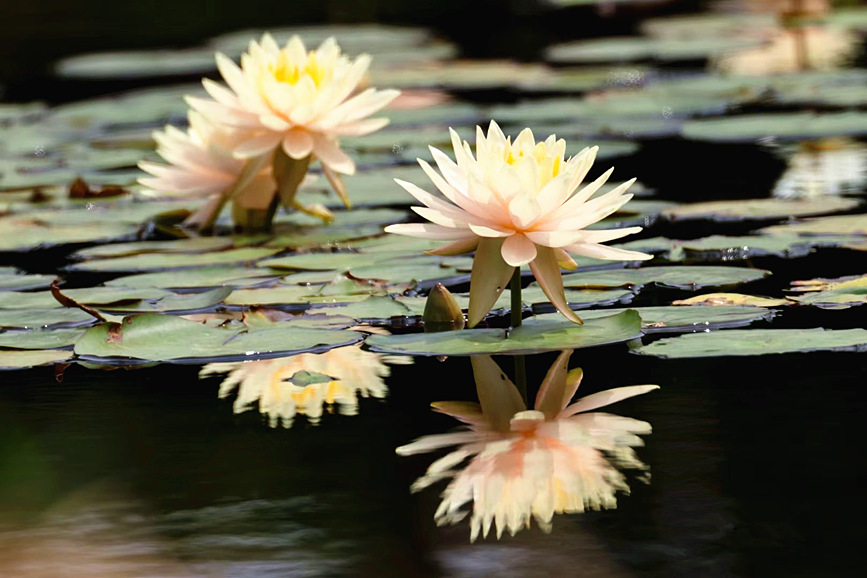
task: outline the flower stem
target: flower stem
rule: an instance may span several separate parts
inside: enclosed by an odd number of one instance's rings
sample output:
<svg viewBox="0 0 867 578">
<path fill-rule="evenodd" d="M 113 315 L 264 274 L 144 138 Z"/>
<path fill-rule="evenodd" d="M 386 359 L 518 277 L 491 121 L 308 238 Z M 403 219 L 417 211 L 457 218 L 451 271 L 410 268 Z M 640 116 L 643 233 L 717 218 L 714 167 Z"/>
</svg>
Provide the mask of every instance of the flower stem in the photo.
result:
<svg viewBox="0 0 867 578">
<path fill-rule="evenodd" d="M 516 267 L 510 283 L 511 305 L 511 329 L 514 330 L 522 325 L 522 316 L 523 308 L 521 292 L 522 291 L 521 278 L 521 271 L 520 267 Z M 527 385 L 525 355 L 514 355 L 515 384 L 524 401 L 526 407 L 528 402 L 527 397 Z"/>
</svg>

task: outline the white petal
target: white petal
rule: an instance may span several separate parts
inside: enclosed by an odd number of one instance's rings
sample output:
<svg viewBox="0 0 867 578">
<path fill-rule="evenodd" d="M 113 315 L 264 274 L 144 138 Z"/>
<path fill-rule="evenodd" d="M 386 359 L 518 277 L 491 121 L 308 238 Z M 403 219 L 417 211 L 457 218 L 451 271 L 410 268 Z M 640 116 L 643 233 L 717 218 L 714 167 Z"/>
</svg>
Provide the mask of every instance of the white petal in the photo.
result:
<svg viewBox="0 0 867 578">
<path fill-rule="evenodd" d="M 495 238 L 504 237 L 508 237 L 514 235 L 514 231 L 480 225 L 472 223 L 468 224 L 470 230 L 477 235 L 481 237 Z"/>
<path fill-rule="evenodd" d="M 648 260 L 654 257 L 644 253 L 617 248 L 598 244 L 588 243 L 576 243 L 563 248 L 569 252 L 597 259 L 608 260 L 623 260 L 627 261 L 636 260 Z"/>
<path fill-rule="evenodd" d="M 234 149 L 233 153 L 236 158 L 247 159 L 261 155 L 271 151 L 280 143 L 282 135 L 274 132 L 267 132 L 257 136 L 244 141 L 244 142 Z"/>
<path fill-rule="evenodd" d="M 539 204 L 534 196 L 528 193 L 524 193 L 513 199 L 509 204 L 509 210 L 512 222 L 519 229 L 526 229 L 541 216 L 541 210 Z"/>
<path fill-rule="evenodd" d="M 340 148 L 336 139 L 331 139 L 319 134 L 314 134 L 313 139 L 314 143 L 313 152 L 323 165 L 326 165 L 335 172 L 350 175 L 355 173 L 355 162 Z"/>
<path fill-rule="evenodd" d="M 470 232 L 465 229 L 458 229 L 423 223 L 413 223 L 411 224 L 396 224 L 385 227 L 385 232 L 435 240 L 456 240 L 474 236 Z"/>
<path fill-rule="evenodd" d="M 533 231 L 524 233 L 534 244 L 555 248 L 560 248 L 584 240 L 586 231 Z"/>
<path fill-rule="evenodd" d="M 625 399 L 646 393 L 660 388 L 658 385 L 639 385 L 637 386 L 629 386 L 616 388 L 596 393 L 585 397 L 573 404 L 567 407 L 557 417 L 562 418 L 577 414 L 577 413 L 589 411 L 612 404 Z"/>
</svg>

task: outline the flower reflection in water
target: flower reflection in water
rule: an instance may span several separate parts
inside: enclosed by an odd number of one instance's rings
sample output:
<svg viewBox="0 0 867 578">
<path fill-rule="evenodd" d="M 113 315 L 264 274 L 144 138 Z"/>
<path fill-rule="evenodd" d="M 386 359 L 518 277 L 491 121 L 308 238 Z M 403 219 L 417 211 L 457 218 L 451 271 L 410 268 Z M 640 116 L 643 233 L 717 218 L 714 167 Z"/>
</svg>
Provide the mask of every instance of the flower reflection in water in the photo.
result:
<svg viewBox="0 0 867 578">
<path fill-rule="evenodd" d="M 426 436 L 396 450 L 399 455 L 410 455 L 452 446 L 460 446 L 430 466 L 425 474 L 412 485 L 413 491 L 418 491 L 442 479 L 453 478 L 442 495 L 443 499 L 435 515 L 438 524 L 456 523 L 466 516 L 463 506 L 472 500 L 471 542 L 481 533 L 486 538 L 494 523 L 498 539 L 506 528 L 514 536 L 522 527 L 529 527 L 532 517 L 545 532 L 551 531 L 553 513 L 572 513 L 616 507 L 616 492 L 630 492 L 625 477 L 618 469 L 648 470 L 632 449 L 644 444 L 637 434 L 650 434 L 651 428 L 649 423 L 592 410 L 659 388 L 654 385 L 622 387 L 593 394 L 568 405 L 584 374 L 580 369 L 566 371 L 571 351 L 563 351 L 544 379 L 532 410 L 527 409 L 516 388 L 489 356 L 472 357 L 472 362 L 480 404 L 465 402 L 440 402 L 432 405 L 436 410 L 452 416 L 468 425 L 469 430 Z M 465 467 L 458 467 L 467 459 L 471 459 Z"/>
<path fill-rule="evenodd" d="M 789 160 L 787 169 L 774 187 L 773 196 L 780 198 L 811 198 L 827 195 L 837 195 L 859 191 L 867 181 L 867 146 L 845 138 L 827 138 L 822 140 L 801 142 Z"/>
<path fill-rule="evenodd" d="M 330 350 L 320 354 L 307 353 L 283 358 L 247 362 L 207 364 L 200 373 L 200 378 L 221 372 L 228 374 L 220 386 L 219 397 L 228 397 L 237 388 L 238 392 L 234 404 L 234 411 L 239 414 L 257 405 L 260 412 L 267 417 L 271 426 L 291 427 L 296 414 L 306 415 L 310 423 L 317 425 L 326 407 L 330 412 L 335 405 L 341 415 L 355 415 L 358 411 L 358 395 L 383 399 L 388 391 L 384 379 L 391 373 L 387 364 L 412 364 L 412 357 L 388 356 L 361 350 L 359 346 L 349 346 Z M 333 379 L 307 385 L 299 385 L 288 380 L 302 372 L 329 376 Z"/>
</svg>

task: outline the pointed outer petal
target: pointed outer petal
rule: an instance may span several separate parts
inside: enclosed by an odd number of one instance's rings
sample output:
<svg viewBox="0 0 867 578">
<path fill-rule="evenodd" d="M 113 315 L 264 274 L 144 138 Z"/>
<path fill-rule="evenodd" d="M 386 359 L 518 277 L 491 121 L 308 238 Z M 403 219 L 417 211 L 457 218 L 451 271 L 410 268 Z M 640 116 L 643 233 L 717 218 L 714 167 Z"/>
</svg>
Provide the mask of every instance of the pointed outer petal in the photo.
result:
<svg viewBox="0 0 867 578">
<path fill-rule="evenodd" d="M 464 431 L 442 434 L 436 434 L 422 437 L 415 440 L 409 444 L 396 448 L 395 452 L 399 455 L 404 456 L 412 455 L 420 453 L 424 453 L 441 448 L 469 443 L 478 439 L 479 434 L 472 431 Z"/>
<path fill-rule="evenodd" d="M 305 61 L 307 54 L 306 48 L 301 38 L 297 35 L 293 35 L 287 42 L 284 47 L 290 60 L 294 64 L 298 65 Z M 263 42 L 265 41 L 264 34 L 263 36 Z"/>
<path fill-rule="evenodd" d="M 397 90 L 376 90 L 371 88 L 347 100 L 333 110 L 327 115 L 327 119 L 337 123 L 356 121 L 369 116 L 381 110 L 394 100 L 401 92 Z"/>
<path fill-rule="evenodd" d="M 530 128 L 525 128 L 517 136 L 512 146 L 520 150 L 531 150 L 535 147 L 536 143 L 534 135 Z"/>
<path fill-rule="evenodd" d="M 475 326 L 486 316 L 508 284 L 514 271 L 514 267 L 508 265 L 501 256 L 502 240 L 485 238 L 480 240 L 473 262 L 471 274 L 471 280 L 468 313 L 468 327 L 471 328 Z"/>
<path fill-rule="evenodd" d="M 542 214 L 541 209 L 534 195 L 526 193 L 516 196 L 509 204 L 509 210 L 512 222 L 518 230 L 523 230 L 529 228 Z"/>
<path fill-rule="evenodd" d="M 510 266 L 515 267 L 520 267 L 530 262 L 536 258 L 537 252 L 536 245 L 522 234 L 515 234 L 505 238 L 501 251 L 503 260 Z"/>
<path fill-rule="evenodd" d="M 462 141 L 456 131 L 449 127 L 449 131 L 455 157 L 458 167 L 468 172 L 470 166 L 476 162 L 470 151 L 465 148 L 466 143 Z"/>
<path fill-rule="evenodd" d="M 471 453 L 465 450 L 460 450 L 461 449 L 450 453 L 434 461 L 428 468 L 424 476 L 434 476 L 441 475 L 448 472 L 454 467 L 458 465 L 469 457 Z"/>
<path fill-rule="evenodd" d="M 581 152 L 575 157 L 580 157 L 579 161 L 576 165 L 575 170 L 567 187 L 570 194 L 581 184 L 595 161 L 599 148 L 597 145 L 587 150 L 587 153 Z"/>
<path fill-rule="evenodd" d="M 427 239 L 436 240 L 446 240 L 451 241 L 467 239 L 467 231 L 437 225 L 422 223 L 412 223 L 410 224 L 396 224 L 385 227 L 384 231 L 386 232 Z"/>
<path fill-rule="evenodd" d="M 293 125 L 282 118 L 273 114 L 264 114 L 259 117 L 261 124 L 268 129 L 275 131 L 283 132 L 291 129 Z"/>
<path fill-rule="evenodd" d="M 467 181 L 467 186 L 464 190 L 466 191 L 466 196 L 489 213 L 495 207 L 499 207 L 503 206 L 500 200 L 491 189 L 474 174 L 469 174 Z"/>
<path fill-rule="evenodd" d="M 492 119 L 489 125 L 487 133 L 487 139 L 489 143 L 504 146 L 506 142 L 506 138 L 504 133 L 495 120 Z M 522 133 L 531 130 L 529 129 L 524 129 Z M 532 139 L 532 132 L 529 133 Z M 494 142 L 490 142 L 492 138 Z"/>
<path fill-rule="evenodd" d="M 463 193 L 458 191 L 443 179 L 427 162 L 422 159 L 417 159 L 419 164 L 430 179 L 440 192 L 449 200 L 465 211 L 473 215 L 483 222 L 487 222 L 492 219 L 497 219 L 500 211 L 494 210 L 493 207 L 483 205 L 475 201 Z M 431 208 L 437 208 L 430 204 Z M 419 198 L 422 203 L 426 202 Z M 413 195 L 412 191 L 407 190 Z"/>
<path fill-rule="evenodd" d="M 242 102 L 257 101 L 261 104 L 261 100 L 249 84 L 242 70 L 228 57 L 222 53 L 216 53 L 215 58 L 219 72 L 230 88 L 238 97 Z"/>
<path fill-rule="evenodd" d="M 444 401 L 442 402 L 435 402 L 431 404 L 432 408 L 436 411 L 443 413 L 461 421 L 473 425 L 481 425 L 487 423 L 479 403 L 463 401 Z"/>
<path fill-rule="evenodd" d="M 335 84 L 333 89 L 322 99 L 323 110 L 328 110 L 336 107 L 345 100 L 354 91 L 369 67 L 371 62 L 371 57 L 366 54 L 361 54 L 354 60 L 346 73 L 340 80 L 339 84 Z"/>
<path fill-rule="evenodd" d="M 337 139 L 328 138 L 320 134 L 314 133 L 313 138 L 314 143 L 313 148 L 313 152 L 323 165 L 327 166 L 337 173 L 351 175 L 355 173 L 356 167 L 354 162 L 339 146 Z"/>
<path fill-rule="evenodd" d="M 605 230 L 586 230 L 582 231 L 583 235 L 580 240 L 581 242 L 588 243 L 602 243 L 640 232 L 643 227 L 629 227 L 624 228 Z"/>
<path fill-rule="evenodd" d="M 472 232 L 481 237 L 492 238 L 503 238 L 513 236 L 516 232 L 498 228 L 493 228 L 481 225 L 478 225 L 470 223 L 469 228 Z"/>
<path fill-rule="evenodd" d="M 624 194 L 629 187 L 637 181 L 634 177 L 616 187 L 602 196 L 593 199 L 586 202 L 584 206 L 584 210 L 596 210 L 605 206 L 619 203 L 623 198 L 627 197 L 632 198 L 633 194 Z"/>
<path fill-rule="evenodd" d="M 307 157 L 313 152 L 314 144 L 313 138 L 309 132 L 302 130 L 293 130 L 286 133 L 282 141 L 282 148 L 288 156 L 294 159 L 301 159 Z"/>
<path fill-rule="evenodd" d="M 441 173 L 447 182 L 453 187 L 459 191 L 467 191 L 468 187 L 467 175 L 465 171 L 459 168 L 457 164 L 441 151 L 431 146 L 429 149 Z"/>
<path fill-rule="evenodd" d="M 204 78 L 202 81 L 203 86 L 208 94 L 218 103 L 231 108 L 240 108 L 240 104 L 238 98 L 235 93 L 218 83 L 210 79 Z"/>
<path fill-rule="evenodd" d="M 598 244 L 586 243 L 576 243 L 563 248 L 568 252 L 592 258 L 606 260 L 618 260 L 622 261 L 645 260 L 653 259 L 653 255 Z"/>
<path fill-rule="evenodd" d="M 412 183 L 398 179 L 393 180 L 417 200 L 426 206 L 442 212 L 453 211 L 460 211 L 459 208 L 440 199 L 417 186 Z"/>
<path fill-rule="evenodd" d="M 574 195 L 556 211 L 551 217 L 554 218 L 565 216 L 572 212 L 576 211 L 582 205 L 605 184 L 610 177 L 614 169 L 610 168 L 598 178 L 584 187 Z"/>
<path fill-rule="evenodd" d="M 342 123 L 334 127 L 324 130 L 329 134 L 340 136 L 363 136 L 375 132 L 388 125 L 390 120 L 386 118 L 374 118 Z"/>
<path fill-rule="evenodd" d="M 566 391 L 564 395 L 563 407 L 565 407 L 568 403 L 575 395 L 582 381 L 584 374 L 582 368 L 576 368 L 569 371 L 566 376 Z"/>
<path fill-rule="evenodd" d="M 347 209 L 352 209 L 352 204 L 347 193 L 345 185 L 341 177 L 329 167 L 327 165 L 323 165 L 323 171 L 332 188 L 344 204 Z"/>
<path fill-rule="evenodd" d="M 262 128 L 257 116 L 248 112 L 227 107 L 217 102 L 211 100 L 190 96 L 185 96 L 185 100 L 190 107 L 204 116 L 212 122 L 235 128 L 251 129 Z"/>
<path fill-rule="evenodd" d="M 530 262 L 530 267 L 537 281 L 545 294 L 557 310 L 561 312 L 567 319 L 578 324 L 583 324 L 582 320 L 569 306 L 566 300 L 561 273 L 557 261 L 554 249 L 547 247 L 537 247 L 537 258 Z"/>
<path fill-rule="evenodd" d="M 447 227 L 463 229 L 468 228 L 467 220 L 463 214 L 453 210 L 445 213 L 429 208 L 412 206 L 411 210 L 427 220 L 439 225 Z"/>
<path fill-rule="evenodd" d="M 572 397 L 566 397 L 567 391 L 567 381 L 568 363 L 573 350 L 563 350 L 554 363 L 549 369 L 541 385 L 536 397 L 534 406 L 536 410 L 545 414 L 546 421 L 555 419 Z"/>
<path fill-rule="evenodd" d="M 444 256 L 453 256 L 468 253 L 476 250 L 481 239 L 474 234 L 468 237 L 429 251 L 425 251 L 426 254 Z"/>
<path fill-rule="evenodd" d="M 555 254 L 557 262 L 561 269 L 565 269 L 571 271 L 577 270 L 578 266 L 574 259 L 563 249 L 555 249 Z"/>
<path fill-rule="evenodd" d="M 586 231 L 534 231 L 530 232 L 524 232 L 525 236 L 535 244 L 555 248 L 560 248 L 580 241 L 584 241 L 586 236 Z"/>
<path fill-rule="evenodd" d="M 476 388 L 483 414 L 494 431 L 503 432 L 510 431 L 510 421 L 514 414 L 525 410 L 526 408 L 520 394 L 514 385 L 491 357 L 487 355 L 477 355 L 470 358 L 472 365 Z"/>
<path fill-rule="evenodd" d="M 605 218 L 614 213 L 632 199 L 633 195 L 628 194 L 620 197 L 616 202 L 601 206 L 597 204 L 590 205 L 588 202 L 572 216 L 567 215 L 559 219 L 555 219 L 542 224 L 538 224 L 539 228 L 544 228 L 564 230 L 574 230 L 581 229 Z"/>
<path fill-rule="evenodd" d="M 616 388 L 596 393 L 583 398 L 571 405 L 567 407 L 559 414 L 558 418 L 562 418 L 571 416 L 581 412 L 589 411 L 612 404 L 625 399 L 646 393 L 660 388 L 658 385 L 639 385 Z"/>
<path fill-rule="evenodd" d="M 234 149 L 233 154 L 236 158 L 247 159 L 260 156 L 271 151 L 280 143 L 282 136 L 280 133 L 270 132 L 266 132 L 242 142 L 239 146 Z"/>
</svg>

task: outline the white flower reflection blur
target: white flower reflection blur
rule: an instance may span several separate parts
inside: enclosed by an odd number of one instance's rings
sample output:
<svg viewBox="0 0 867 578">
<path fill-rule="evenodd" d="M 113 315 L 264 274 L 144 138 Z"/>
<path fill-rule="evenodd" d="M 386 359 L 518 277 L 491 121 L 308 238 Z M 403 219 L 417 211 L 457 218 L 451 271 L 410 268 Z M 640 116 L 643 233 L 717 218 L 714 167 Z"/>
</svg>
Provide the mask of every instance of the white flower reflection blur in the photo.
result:
<svg viewBox="0 0 867 578">
<path fill-rule="evenodd" d="M 788 161 L 788 167 L 775 185 L 772 193 L 774 197 L 789 199 L 807 199 L 830 195 L 839 195 L 849 193 L 857 193 L 867 181 L 867 145 L 845 138 L 825 138 L 818 140 L 801 142 Z"/>
<path fill-rule="evenodd" d="M 255 407 L 265 416 L 272 427 L 291 427 L 296 415 L 305 415 L 310 423 L 317 424 L 325 410 L 331 411 L 335 406 L 341 415 L 356 415 L 358 411 L 358 396 L 384 398 L 388 390 L 384 380 L 390 373 L 388 364 L 412 364 L 410 357 L 389 356 L 361 350 L 359 345 L 333 349 L 321 354 L 308 353 L 282 358 L 245 362 L 207 364 L 200 373 L 200 377 L 221 373 L 228 373 L 220 387 L 219 396 L 224 399 L 238 389 L 233 411 L 240 413 Z M 330 376 L 334 380 L 298 386 L 290 380 L 302 371 Z"/>
<path fill-rule="evenodd" d="M 638 434 L 650 434 L 651 428 L 649 423 L 593 410 L 659 388 L 653 384 L 617 388 L 593 394 L 567 406 L 579 385 L 583 374 L 580 369 L 567 371 L 571 351 L 563 351 L 547 374 L 539 390 L 533 410 L 528 410 L 516 388 L 489 356 L 473 356 L 472 363 L 480 404 L 465 402 L 441 402 L 432 404 L 436 410 L 452 416 L 468 425 L 469 430 L 426 436 L 396 450 L 399 455 L 410 455 L 452 446 L 460 446 L 431 465 L 423 476 L 412 485 L 413 491 L 418 491 L 442 479 L 453 478 L 444 492 L 434 520 L 440 525 L 459 522 L 467 515 L 462 506 L 472 501 L 471 541 L 488 534 L 494 524 L 498 539 L 506 529 L 513 535 L 530 524 L 531 517 L 546 532 L 550 531 L 554 513 L 574 513 L 616 507 L 616 492 L 630 492 L 621 469 L 648 470 L 631 448 L 644 445 Z M 459 467 L 468 458 L 469 464 Z"/>
</svg>

